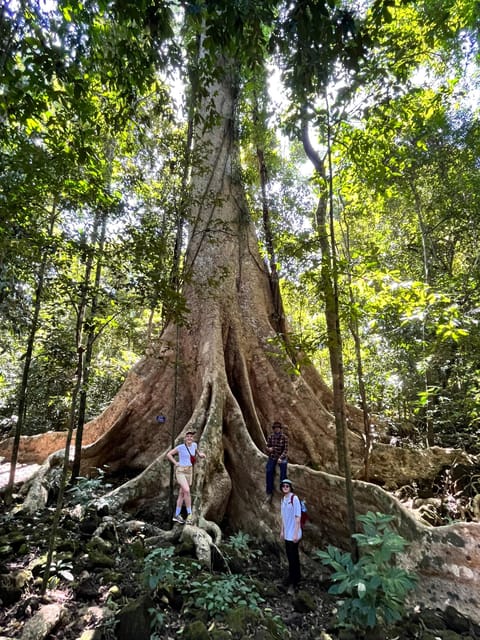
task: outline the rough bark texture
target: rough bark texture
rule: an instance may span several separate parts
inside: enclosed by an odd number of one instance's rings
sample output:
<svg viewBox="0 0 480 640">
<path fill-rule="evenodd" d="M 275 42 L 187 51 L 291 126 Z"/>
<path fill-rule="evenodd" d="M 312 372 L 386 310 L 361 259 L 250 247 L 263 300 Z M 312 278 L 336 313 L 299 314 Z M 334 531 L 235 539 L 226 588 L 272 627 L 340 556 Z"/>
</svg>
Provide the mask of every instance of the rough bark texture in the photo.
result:
<svg viewBox="0 0 480 640">
<path fill-rule="evenodd" d="M 111 470 L 136 469 L 139 475 L 109 494 L 102 503 L 110 509 L 128 508 L 147 500 L 166 498 L 171 470 L 165 456 L 173 435 L 180 438 L 186 428 L 195 428 L 200 447 L 208 456 L 196 466 L 192 501 L 198 523 L 218 537 L 217 527 L 226 516 L 234 527 L 278 542 L 279 518 L 277 499 L 271 506 L 264 504 L 265 437 L 275 418 L 287 425 L 290 439 L 290 476 L 298 493 L 307 499 L 312 520 L 306 532 L 304 545 L 347 544 L 344 479 L 338 476 L 331 393 L 313 368 L 305 367 L 301 376 L 295 375 L 274 331 L 274 309 L 268 274 L 260 256 L 237 171 L 233 132 L 234 102 L 229 79 L 211 95 L 220 116 L 215 126 L 197 137 L 197 146 L 208 160 L 209 171 L 194 174 L 195 199 L 187 258 L 191 276 L 184 292 L 190 309 L 189 324 L 179 329 L 177 350 L 177 328 L 171 324 L 164 336 L 134 368 L 107 410 L 85 427 L 82 475 L 107 464 Z M 404 565 L 419 572 L 421 578 L 415 600 L 441 607 L 450 604 L 473 619 L 480 620 L 480 523 L 460 524 L 433 529 L 419 523 L 397 500 L 376 485 L 355 481 L 355 497 L 358 513 L 370 510 L 396 514 L 397 529 L 412 543 Z M 442 466 L 452 464 L 459 452 L 429 451 L 422 453 L 378 446 L 373 454 L 370 469 L 372 477 L 390 487 L 436 473 Z M 21 440 L 19 461 L 41 463 L 64 443 L 64 434 L 47 434 Z M 350 440 L 353 473 L 359 477 L 363 464 L 363 438 L 352 429 Z M 361 416 L 351 409 L 349 420 L 361 430 Z M 10 442 L 1 446 L 0 454 L 8 457 Z M 164 424 L 156 423 L 158 413 L 168 417 Z M 417 457 L 414 475 L 413 455 Z M 54 464 L 57 456 L 48 458 Z"/>
</svg>

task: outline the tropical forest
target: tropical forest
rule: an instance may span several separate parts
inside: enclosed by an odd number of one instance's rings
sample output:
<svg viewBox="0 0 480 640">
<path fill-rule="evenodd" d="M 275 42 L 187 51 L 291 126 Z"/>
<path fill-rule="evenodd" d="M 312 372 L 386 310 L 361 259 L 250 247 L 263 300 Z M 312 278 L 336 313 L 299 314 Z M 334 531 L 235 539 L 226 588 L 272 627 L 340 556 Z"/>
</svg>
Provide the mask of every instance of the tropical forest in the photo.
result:
<svg viewBox="0 0 480 640">
<path fill-rule="evenodd" d="M 480 5 L 476 0 L 6 0 L 0 7 L 0 640 L 479 640 L 480 633 Z"/>
</svg>

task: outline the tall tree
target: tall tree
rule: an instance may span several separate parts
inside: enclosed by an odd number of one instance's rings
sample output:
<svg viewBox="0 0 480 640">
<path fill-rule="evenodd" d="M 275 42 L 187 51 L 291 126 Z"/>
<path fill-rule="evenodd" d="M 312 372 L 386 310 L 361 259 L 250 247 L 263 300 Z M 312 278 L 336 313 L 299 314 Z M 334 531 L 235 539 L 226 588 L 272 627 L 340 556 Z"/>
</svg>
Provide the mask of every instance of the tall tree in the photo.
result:
<svg viewBox="0 0 480 640">
<path fill-rule="evenodd" d="M 183 325 L 172 321 L 147 356 L 132 369 L 119 393 L 105 412 L 86 426 L 82 467 L 85 472 L 108 464 L 112 470 L 129 468 L 138 471 L 138 476 L 107 495 L 99 506 L 109 509 L 133 507 L 140 500 L 167 492 L 170 471 L 165 455 L 173 438 L 193 427 L 208 458 L 196 470 L 193 495 L 196 524 L 214 538 L 221 534 L 218 525 L 227 514 L 231 525 L 275 541 L 279 512 L 252 498 L 263 490 L 265 432 L 276 417 L 290 427 L 291 457 L 290 474 L 298 491 L 307 496 L 313 513 L 320 514 L 310 528 L 312 541 L 333 540 L 347 544 L 349 536 L 345 526 L 345 483 L 338 469 L 331 393 L 312 365 L 301 366 L 301 376 L 292 375 L 292 363 L 285 349 L 279 348 L 274 323 L 275 308 L 267 271 L 260 255 L 243 188 L 236 123 L 238 98 L 243 76 L 263 55 L 277 3 L 211 3 L 186 5 L 198 75 L 193 93 L 196 111 L 188 237 L 183 293 L 189 310 Z M 479 526 L 456 525 L 433 533 L 405 512 L 389 494 L 374 485 L 355 483 L 355 497 L 358 510 L 394 511 L 399 529 L 412 543 L 408 560 L 422 575 L 419 600 L 447 598 L 452 588 L 452 575 L 463 574 L 455 586 L 460 595 L 459 608 L 475 616 L 480 608 L 475 591 L 479 576 L 462 568 L 480 564 L 480 551 L 475 539 Z M 309 9 L 315 19 L 320 11 L 323 29 L 315 49 L 308 40 L 304 49 L 314 57 L 320 51 L 324 35 L 333 48 L 344 46 L 339 34 L 350 33 L 349 13 L 330 15 L 327 2 L 298 2 L 296 10 Z M 363 439 L 351 431 L 351 454 L 354 473 L 363 463 Z M 36 442 L 37 455 L 44 455 L 50 447 L 48 434 Z M 393 458 L 387 448 L 377 448 L 391 469 Z M 454 562 L 445 565 L 445 555 L 451 551 L 452 541 L 456 541 Z M 197 549 L 203 560 L 209 561 L 209 548 L 199 544 Z M 349 407 L 349 417 L 354 428 L 359 419 L 359 412 Z M 174 434 L 168 418 L 174 416 L 180 433 Z M 168 417 L 162 427 L 154 420 L 159 413 Z M 301 32 L 299 50 L 310 34 Z M 376 10 L 392 3 L 376 2 Z M 304 59 L 297 70 L 306 71 Z M 434 462 L 420 471 L 438 467 Z M 380 460 L 372 457 L 372 469 Z M 354 54 L 346 49 L 347 60 Z M 424 458 L 431 463 L 433 453 Z"/>
</svg>

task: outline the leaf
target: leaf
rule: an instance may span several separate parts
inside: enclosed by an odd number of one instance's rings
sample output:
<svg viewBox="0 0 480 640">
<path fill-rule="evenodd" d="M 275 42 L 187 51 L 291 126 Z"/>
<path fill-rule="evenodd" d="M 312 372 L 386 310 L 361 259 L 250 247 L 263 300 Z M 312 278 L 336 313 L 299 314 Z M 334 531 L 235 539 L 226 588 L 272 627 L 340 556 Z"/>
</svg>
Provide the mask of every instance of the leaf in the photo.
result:
<svg viewBox="0 0 480 640">
<path fill-rule="evenodd" d="M 368 612 L 367 621 L 367 625 L 372 628 L 374 628 L 376 624 L 377 617 L 376 612 L 374 608 L 371 608 Z"/>
<path fill-rule="evenodd" d="M 72 572 L 68 570 L 60 570 L 58 573 L 65 579 L 71 582 L 72 581 L 74 580 L 74 576 Z"/>
</svg>

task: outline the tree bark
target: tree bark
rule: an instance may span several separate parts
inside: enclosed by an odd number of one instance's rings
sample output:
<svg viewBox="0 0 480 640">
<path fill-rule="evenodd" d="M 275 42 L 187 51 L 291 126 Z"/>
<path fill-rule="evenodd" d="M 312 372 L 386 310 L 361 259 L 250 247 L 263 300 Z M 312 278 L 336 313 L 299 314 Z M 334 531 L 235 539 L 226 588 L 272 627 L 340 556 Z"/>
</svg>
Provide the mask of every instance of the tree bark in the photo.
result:
<svg viewBox="0 0 480 640">
<path fill-rule="evenodd" d="M 216 113 L 213 126 L 196 131 L 196 155 L 204 157 L 203 169 L 192 172 L 193 202 L 186 264 L 189 272 L 184 291 L 190 314 L 187 326 L 168 325 L 161 339 L 131 371 L 109 408 L 85 427 L 81 474 L 86 475 L 98 468 L 138 470 L 137 476 L 105 496 L 98 506 L 109 510 L 133 508 L 148 500 L 167 500 L 171 467 L 164 455 L 186 430 L 193 428 L 206 459 L 197 464 L 192 490 L 194 512 L 198 525 L 215 530 L 226 516 L 232 526 L 278 544 L 279 510 L 276 499 L 272 505 L 263 504 L 265 485 L 265 436 L 275 418 L 287 426 L 290 442 L 289 475 L 298 494 L 307 499 L 311 520 L 302 543 L 306 547 L 349 544 L 344 479 L 338 475 L 335 426 L 332 414 L 332 394 L 313 367 L 303 366 L 301 376 L 294 374 L 287 351 L 280 347 L 274 327 L 275 310 L 267 270 L 260 256 L 241 181 L 234 135 L 235 86 L 228 74 L 208 94 Z M 394 497 L 375 485 L 356 480 L 353 490 L 358 513 L 370 510 L 395 514 L 398 531 L 412 543 L 403 563 L 420 574 L 420 585 L 415 595 L 417 602 L 442 606 L 447 602 L 478 621 L 480 609 L 480 524 L 471 523 L 433 529 L 419 523 Z M 395 460 L 401 451 L 383 446 L 379 459 L 372 452 L 370 472 L 378 482 L 388 473 L 390 486 L 402 472 Z M 41 453 L 44 459 L 61 446 L 61 434 L 47 435 L 21 441 L 24 457 Z M 353 476 L 362 474 L 364 447 L 363 437 L 354 431 L 350 432 L 350 451 Z M 447 460 L 453 463 L 458 452 L 446 452 L 439 463 L 426 464 L 427 456 L 417 467 L 418 473 L 436 473 Z M 363 432 L 361 412 L 349 407 L 349 423 Z M 2 444 L 0 455 L 8 454 L 8 443 Z M 164 424 L 155 421 L 160 413 L 167 417 Z M 405 460 L 418 456 L 418 452 L 405 453 Z M 211 116 L 199 121 L 212 122 Z"/>
</svg>

